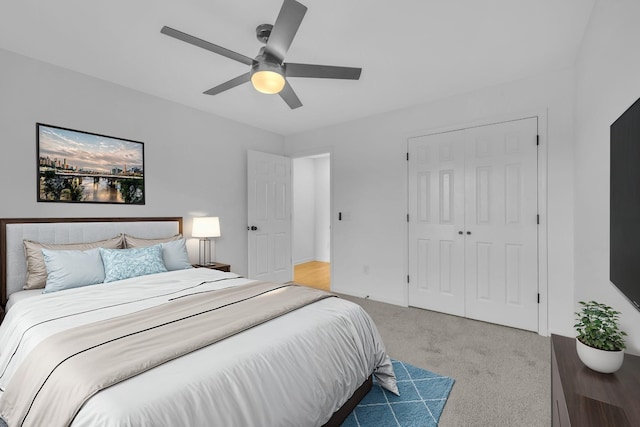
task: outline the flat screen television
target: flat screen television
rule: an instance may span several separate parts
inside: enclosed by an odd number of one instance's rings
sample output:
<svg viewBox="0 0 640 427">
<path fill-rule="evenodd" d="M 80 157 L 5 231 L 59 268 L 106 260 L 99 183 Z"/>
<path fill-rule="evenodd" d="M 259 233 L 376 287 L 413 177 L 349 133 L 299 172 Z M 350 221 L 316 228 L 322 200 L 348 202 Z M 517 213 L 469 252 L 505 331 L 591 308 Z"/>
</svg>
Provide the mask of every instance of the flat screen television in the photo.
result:
<svg viewBox="0 0 640 427">
<path fill-rule="evenodd" d="M 610 127 L 610 280 L 630 301 L 634 307 L 640 310 L 640 99 L 637 99 Z"/>
</svg>

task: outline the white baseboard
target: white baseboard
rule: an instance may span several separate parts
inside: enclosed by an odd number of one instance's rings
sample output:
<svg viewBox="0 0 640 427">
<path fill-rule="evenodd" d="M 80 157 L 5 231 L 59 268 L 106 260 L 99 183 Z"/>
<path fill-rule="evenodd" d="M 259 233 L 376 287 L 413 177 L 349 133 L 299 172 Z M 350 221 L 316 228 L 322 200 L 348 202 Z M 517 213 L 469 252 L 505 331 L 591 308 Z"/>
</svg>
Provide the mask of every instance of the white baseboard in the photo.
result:
<svg viewBox="0 0 640 427">
<path fill-rule="evenodd" d="M 403 301 L 399 300 L 385 298 L 374 294 L 367 294 L 349 291 L 342 290 L 337 287 L 331 286 L 331 292 L 347 295 L 364 299 L 370 299 L 374 301 L 385 303 L 398 306 L 404 307 L 408 307 Z"/>
</svg>

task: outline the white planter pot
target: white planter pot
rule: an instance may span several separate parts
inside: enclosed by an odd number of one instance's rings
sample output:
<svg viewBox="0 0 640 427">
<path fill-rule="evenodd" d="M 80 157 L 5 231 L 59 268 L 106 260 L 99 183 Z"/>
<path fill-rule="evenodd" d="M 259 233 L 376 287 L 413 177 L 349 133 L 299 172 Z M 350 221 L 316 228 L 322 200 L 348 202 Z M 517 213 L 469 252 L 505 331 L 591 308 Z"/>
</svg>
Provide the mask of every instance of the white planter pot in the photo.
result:
<svg viewBox="0 0 640 427">
<path fill-rule="evenodd" d="M 586 345 L 577 339 L 576 340 L 576 345 L 577 353 L 580 359 L 586 366 L 595 371 L 603 373 L 612 373 L 618 370 L 622 366 L 624 358 L 624 350 L 616 351 L 607 351 L 594 348 Z"/>
</svg>

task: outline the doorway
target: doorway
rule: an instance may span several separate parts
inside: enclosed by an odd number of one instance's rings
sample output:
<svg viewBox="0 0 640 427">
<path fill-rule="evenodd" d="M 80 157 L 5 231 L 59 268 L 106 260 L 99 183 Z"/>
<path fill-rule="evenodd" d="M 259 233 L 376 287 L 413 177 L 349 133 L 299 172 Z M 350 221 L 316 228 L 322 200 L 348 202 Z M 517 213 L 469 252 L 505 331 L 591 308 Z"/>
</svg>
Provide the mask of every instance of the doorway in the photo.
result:
<svg viewBox="0 0 640 427">
<path fill-rule="evenodd" d="M 292 250 L 294 269 L 294 282 L 328 291 L 331 287 L 330 261 L 331 257 L 330 224 L 331 219 L 330 200 L 330 153 L 324 153 L 309 156 L 292 158 Z"/>
</svg>

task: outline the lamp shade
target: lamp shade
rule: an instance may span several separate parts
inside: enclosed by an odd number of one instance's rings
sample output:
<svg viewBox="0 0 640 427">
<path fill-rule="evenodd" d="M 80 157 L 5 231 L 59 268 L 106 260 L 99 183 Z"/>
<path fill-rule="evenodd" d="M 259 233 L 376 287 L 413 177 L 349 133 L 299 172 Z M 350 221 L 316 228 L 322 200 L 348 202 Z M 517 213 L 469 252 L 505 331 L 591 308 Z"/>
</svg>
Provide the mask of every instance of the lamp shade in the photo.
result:
<svg viewBox="0 0 640 427">
<path fill-rule="evenodd" d="M 220 232 L 219 217 L 194 217 L 193 222 L 192 233 L 192 237 L 208 238 L 209 237 L 218 237 L 221 235 Z"/>
</svg>

